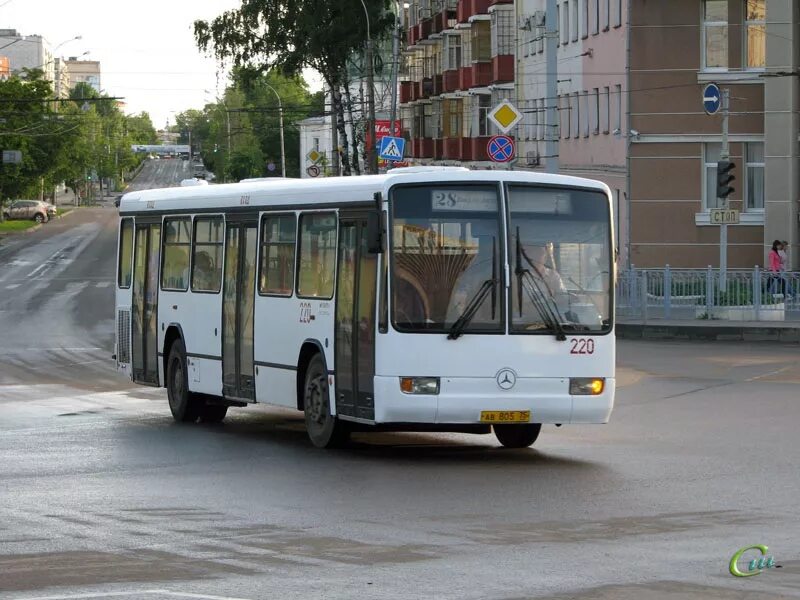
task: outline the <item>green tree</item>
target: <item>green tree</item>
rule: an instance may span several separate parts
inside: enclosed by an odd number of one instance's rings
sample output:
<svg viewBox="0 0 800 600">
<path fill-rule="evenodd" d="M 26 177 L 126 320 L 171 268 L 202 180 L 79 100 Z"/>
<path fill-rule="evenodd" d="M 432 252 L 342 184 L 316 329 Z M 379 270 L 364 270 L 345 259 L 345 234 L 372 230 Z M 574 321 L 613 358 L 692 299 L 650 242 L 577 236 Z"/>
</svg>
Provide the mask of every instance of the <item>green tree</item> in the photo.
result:
<svg viewBox="0 0 800 600">
<path fill-rule="evenodd" d="M 235 66 L 250 68 L 262 73 L 275 69 L 289 76 L 298 76 L 304 67 L 314 68 L 320 73 L 329 88 L 342 152 L 340 158 L 344 174 L 350 175 L 349 147 L 342 91 L 347 84 L 347 61 L 354 53 L 362 50 L 367 36 L 367 20 L 361 0 L 243 0 L 240 8 L 227 11 L 211 21 L 196 21 L 194 27 L 196 41 L 202 50 L 212 49 L 219 60 L 231 60 Z M 374 40 L 382 35 L 394 21 L 388 10 L 389 0 L 364 0 L 369 14 L 370 32 Z"/>
</svg>

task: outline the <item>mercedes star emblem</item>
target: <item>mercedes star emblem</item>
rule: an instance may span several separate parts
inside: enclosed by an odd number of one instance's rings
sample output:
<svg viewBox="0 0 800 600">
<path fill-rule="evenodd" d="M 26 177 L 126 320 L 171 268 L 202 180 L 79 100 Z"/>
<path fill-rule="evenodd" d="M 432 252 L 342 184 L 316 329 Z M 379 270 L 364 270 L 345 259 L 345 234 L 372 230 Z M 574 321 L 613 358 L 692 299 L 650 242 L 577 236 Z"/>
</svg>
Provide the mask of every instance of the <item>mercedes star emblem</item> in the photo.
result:
<svg viewBox="0 0 800 600">
<path fill-rule="evenodd" d="M 506 368 L 499 371 L 496 377 L 496 380 L 499 387 L 504 390 L 509 390 L 515 386 L 517 377 L 515 372 L 508 368 Z"/>
</svg>

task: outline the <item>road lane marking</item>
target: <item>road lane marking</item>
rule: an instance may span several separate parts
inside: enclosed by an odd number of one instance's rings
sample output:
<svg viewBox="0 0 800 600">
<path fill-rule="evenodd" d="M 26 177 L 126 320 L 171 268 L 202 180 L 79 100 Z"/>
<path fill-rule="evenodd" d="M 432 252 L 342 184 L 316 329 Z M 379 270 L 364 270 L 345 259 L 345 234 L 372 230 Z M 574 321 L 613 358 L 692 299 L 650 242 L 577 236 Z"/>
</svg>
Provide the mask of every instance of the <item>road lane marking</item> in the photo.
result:
<svg viewBox="0 0 800 600">
<path fill-rule="evenodd" d="M 150 590 L 87 593 L 80 594 L 51 596 L 25 597 L 20 598 L 19 600 L 86 600 L 96 598 L 124 597 L 129 596 L 156 595 L 167 596 L 177 598 L 186 598 L 198 600 L 249 600 L 245 598 L 180 592 L 162 589 L 152 589 Z"/>
<path fill-rule="evenodd" d="M 106 288 L 110 286 L 112 282 L 108 281 L 100 281 L 95 284 L 96 289 L 97 288 Z"/>
<path fill-rule="evenodd" d="M 21 286 L 21 284 L 10 284 L 5 286 L 5 289 L 12 290 L 17 288 Z"/>
</svg>

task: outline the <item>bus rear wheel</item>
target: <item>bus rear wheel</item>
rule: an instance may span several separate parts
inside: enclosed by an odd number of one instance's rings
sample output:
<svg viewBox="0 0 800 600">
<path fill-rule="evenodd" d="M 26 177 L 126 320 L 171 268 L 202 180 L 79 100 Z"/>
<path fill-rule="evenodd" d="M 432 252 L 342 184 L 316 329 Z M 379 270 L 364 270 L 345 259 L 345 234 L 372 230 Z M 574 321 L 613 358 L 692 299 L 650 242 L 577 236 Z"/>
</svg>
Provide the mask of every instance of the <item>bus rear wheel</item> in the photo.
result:
<svg viewBox="0 0 800 600">
<path fill-rule="evenodd" d="M 305 421 L 308 435 L 312 443 L 318 448 L 330 448 L 340 446 L 346 442 L 349 437 L 349 432 L 345 424 L 331 414 L 329 396 L 328 376 L 321 355 L 316 354 L 310 362 L 306 371 L 304 389 L 304 409 Z"/>
<path fill-rule="evenodd" d="M 189 390 L 188 383 L 188 375 L 186 364 L 185 346 L 182 340 L 178 339 L 171 345 L 167 366 L 167 390 L 170 410 L 175 421 L 180 422 L 196 422 L 200 414 L 201 404 Z"/>
<path fill-rule="evenodd" d="M 493 428 L 495 435 L 500 443 L 507 448 L 523 448 L 531 446 L 537 439 L 541 430 L 541 424 L 507 424 L 505 425 L 494 425 Z"/>
</svg>

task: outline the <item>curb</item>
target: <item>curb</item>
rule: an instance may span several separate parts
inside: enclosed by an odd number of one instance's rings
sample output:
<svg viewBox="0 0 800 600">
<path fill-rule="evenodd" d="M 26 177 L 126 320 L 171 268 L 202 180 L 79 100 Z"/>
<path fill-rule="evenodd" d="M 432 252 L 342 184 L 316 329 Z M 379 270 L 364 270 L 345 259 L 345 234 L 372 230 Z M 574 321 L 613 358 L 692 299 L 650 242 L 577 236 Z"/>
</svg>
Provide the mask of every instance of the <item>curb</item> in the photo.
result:
<svg viewBox="0 0 800 600">
<path fill-rule="evenodd" d="M 702 325 L 694 326 L 680 325 L 624 324 L 617 323 L 616 328 L 616 337 L 623 339 L 673 340 L 726 341 L 768 341 L 800 344 L 800 327 L 783 327 L 767 326 L 759 327 L 728 325 L 724 326 Z"/>
<path fill-rule="evenodd" d="M 26 235 L 37 231 L 42 228 L 43 224 L 37 224 L 27 229 L 19 231 L 7 232 L 4 233 L 0 232 L 0 238 L 8 237 L 12 236 L 21 235 Z"/>
</svg>

